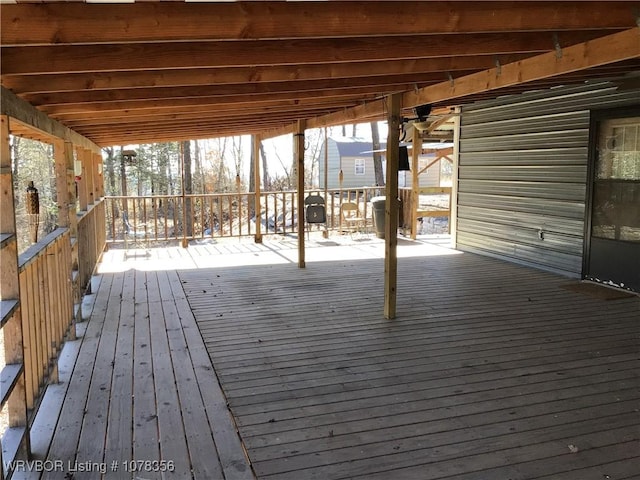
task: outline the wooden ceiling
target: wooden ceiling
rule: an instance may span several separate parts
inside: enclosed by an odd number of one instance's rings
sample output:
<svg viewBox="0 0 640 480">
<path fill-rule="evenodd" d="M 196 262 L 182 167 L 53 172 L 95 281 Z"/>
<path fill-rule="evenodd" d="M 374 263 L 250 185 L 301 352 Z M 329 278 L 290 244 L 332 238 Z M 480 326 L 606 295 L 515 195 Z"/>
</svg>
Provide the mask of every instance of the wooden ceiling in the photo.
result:
<svg viewBox="0 0 640 480">
<path fill-rule="evenodd" d="M 592 79 L 633 75 L 640 71 L 638 23 L 640 1 L 560 1 L 528 2 L 352 1 L 294 2 L 272 1 L 191 3 L 146 1 L 137 3 L 22 2 L 0 6 L 1 84 L 51 117 L 101 146 L 210 137 L 247 133 L 274 134 L 290 132 L 298 119 L 308 120 L 307 126 L 319 126 L 382 118 L 385 107 L 384 96 L 403 91 L 403 106 L 408 115 L 412 107 L 425 103 L 443 107 L 483 97 Z"/>
</svg>

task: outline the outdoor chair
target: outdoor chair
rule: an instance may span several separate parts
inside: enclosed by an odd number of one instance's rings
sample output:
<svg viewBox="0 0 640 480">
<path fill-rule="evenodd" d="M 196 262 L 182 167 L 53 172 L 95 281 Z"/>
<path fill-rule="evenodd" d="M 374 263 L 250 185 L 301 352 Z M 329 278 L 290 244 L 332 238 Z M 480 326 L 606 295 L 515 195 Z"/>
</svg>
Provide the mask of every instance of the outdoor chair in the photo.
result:
<svg viewBox="0 0 640 480">
<path fill-rule="evenodd" d="M 132 248 L 144 248 L 146 255 L 148 252 L 148 235 L 145 229 L 146 224 L 136 224 L 137 230 L 130 222 L 128 216 L 128 212 L 124 211 L 122 213 L 124 236 L 124 255 L 126 260 L 128 250 Z"/>
<path fill-rule="evenodd" d="M 315 225 L 326 224 L 326 214 L 325 201 L 323 197 L 317 194 L 310 194 L 304 199 L 305 209 L 305 221 L 307 225 L 317 224 Z M 307 235 L 309 235 L 309 229 L 307 229 Z"/>
<path fill-rule="evenodd" d="M 366 219 L 361 213 L 356 203 L 352 202 L 346 202 L 341 205 L 340 209 L 342 222 L 342 231 L 348 231 L 353 238 L 353 233 L 361 232 L 365 232 L 366 228 Z"/>
</svg>

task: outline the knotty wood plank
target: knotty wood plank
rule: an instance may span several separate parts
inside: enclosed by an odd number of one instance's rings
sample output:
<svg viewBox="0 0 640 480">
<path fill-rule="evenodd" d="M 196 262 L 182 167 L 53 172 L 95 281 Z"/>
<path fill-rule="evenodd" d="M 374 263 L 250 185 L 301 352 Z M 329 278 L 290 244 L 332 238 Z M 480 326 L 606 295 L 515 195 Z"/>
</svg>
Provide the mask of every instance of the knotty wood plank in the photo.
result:
<svg viewBox="0 0 640 480">
<path fill-rule="evenodd" d="M 159 447 L 157 411 L 154 387 L 153 368 L 153 361 L 151 349 L 150 324 L 146 274 L 142 271 L 135 271 L 134 284 L 134 347 L 133 382 L 133 460 L 156 461 L 161 460 Z M 144 472 L 149 479 L 160 478 L 160 472 Z"/>
<path fill-rule="evenodd" d="M 206 415 L 202 394 L 199 388 L 188 346 L 182 330 L 181 315 L 172 294 L 172 290 L 167 280 L 163 278 L 160 282 L 160 296 L 165 317 L 169 346 L 176 376 L 176 383 L 184 427 L 187 434 L 187 442 L 193 475 L 195 479 L 223 478 L 222 468 L 219 461 L 215 444 L 210 428 L 202 429 Z"/>
<path fill-rule="evenodd" d="M 90 384 L 78 446 L 76 460 L 81 463 L 88 462 L 105 462 L 104 456 L 107 430 L 108 413 L 112 386 L 112 379 L 118 328 L 121 311 L 121 297 L 123 281 L 123 275 L 118 275 L 112 283 L 110 295 L 99 338 L 93 372 L 90 380 Z"/>
<path fill-rule="evenodd" d="M 174 479 L 191 478 L 191 465 L 186 441 L 187 435 L 185 431 L 181 414 L 180 402 L 176 388 L 176 375 L 182 375 L 182 367 L 173 365 L 167 335 L 167 330 L 160 292 L 158 276 L 164 277 L 163 272 L 147 272 L 147 279 L 151 342 L 151 350 L 153 354 L 153 367 L 157 409 L 161 460 L 174 461 L 175 469 L 171 474 Z"/>
<path fill-rule="evenodd" d="M 195 369 L 195 374 L 204 399 L 206 412 L 208 416 L 223 472 L 226 480 L 252 480 L 254 476 L 235 427 L 224 396 L 207 352 L 190 309 L 179 278 L 175 272 L 167 272 L 168 278 L 178 311 L 182 313 L 181 319 L 185 336 Z"/>
<path fill-rule="evenodd" d="M 90 386 L 90 382 L 99 342 L 99 336 L 103 326 L 109 301 L 113 279 L 111 275 L 102 280 L 100 289 L 97 294 L 92 317 L 85 332 L 66 396 L 64 402 L 56 430 L 47 457 L 51 460 L 61 460 L 65 464 L 75 461 L 86 403 Z M 50 478 L 55 479 L 65 479 L 65 472 L 49 472 Z"/>
<path fill-rule="evenodd" d="M 112 369 L 111 396 L 107 418 L 107 427 L 105 447 L 105 458 L 107 462 L 116 461 L 128 461 L 133 459 L 133 393 L 134 349 L 133 345 L 135 317 L 134 312 L 134 298 L 135 270 L 126 270 L 117 285 L 121 286 L 121 290 L 116 293 L 120 296 L 121 304 L 116 346 Z M 112 473 L 113 478 L 125 480 L 131 476 L 121 469 L 117 472 Z M 103 288 L 102 284 L 98 292 Z"/>
</svg>

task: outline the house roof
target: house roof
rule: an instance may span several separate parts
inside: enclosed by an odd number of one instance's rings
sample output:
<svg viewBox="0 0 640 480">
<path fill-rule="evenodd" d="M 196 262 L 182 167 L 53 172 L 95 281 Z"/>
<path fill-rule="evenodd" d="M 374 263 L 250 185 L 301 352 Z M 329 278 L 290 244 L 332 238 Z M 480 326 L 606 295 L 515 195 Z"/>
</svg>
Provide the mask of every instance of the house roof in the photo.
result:
<svg viewBox="0 0 640 480">
<path fill-rule="evenodd" d="M 291 2 L 275 1 L 194 3 L 148 1 L 131 3 L 35 2 L 2 3 L 0 17 L 2 112 L 33 124 L 35 115 L 27 104 L 100 145 L 187 139 L 249 133 L 272 136 L 291 132 L 299 119 L 314 127 L 385 118 L 387 95 L 401 92 L 405 116 L 416 106 L 426 104 L 444 108 L 472 100 L 548 86 L 629 75 L 640 71 L 636 2 L 555 1 L 550 2 L 333 1 Z"/>
<path fill-rule="evenodd" d="M 341 157 L 372 157 L 372 142 L 358 137 L 332 137 L 329 139 L 336 143 L 335 144 Z M 381 148 L 386 148 L 386 142 L 381 142 Z"/>
</svg>

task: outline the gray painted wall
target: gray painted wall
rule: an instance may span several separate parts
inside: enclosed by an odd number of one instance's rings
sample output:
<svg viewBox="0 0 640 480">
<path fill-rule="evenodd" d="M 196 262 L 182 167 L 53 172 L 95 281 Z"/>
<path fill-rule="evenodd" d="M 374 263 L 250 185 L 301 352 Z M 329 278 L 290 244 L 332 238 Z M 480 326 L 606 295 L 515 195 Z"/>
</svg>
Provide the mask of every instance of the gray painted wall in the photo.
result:
<svg viewBox="0 0 640 480">
<path fill-rule="evenodd" d="M 571 87 L 562 87 L 472 104 L 462 108 L 459 152 L 457 233 L 457 248 L 485 254 L 574 276 L 581 276 L 586 198 L 590 110 L 640 104 L 640 91 L 618 91 L 616 86 L 609 83 Z M 545 234 L 542 241 L 539 236 L 540 229 Z"/>
</svg>

